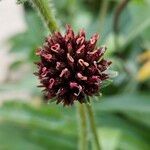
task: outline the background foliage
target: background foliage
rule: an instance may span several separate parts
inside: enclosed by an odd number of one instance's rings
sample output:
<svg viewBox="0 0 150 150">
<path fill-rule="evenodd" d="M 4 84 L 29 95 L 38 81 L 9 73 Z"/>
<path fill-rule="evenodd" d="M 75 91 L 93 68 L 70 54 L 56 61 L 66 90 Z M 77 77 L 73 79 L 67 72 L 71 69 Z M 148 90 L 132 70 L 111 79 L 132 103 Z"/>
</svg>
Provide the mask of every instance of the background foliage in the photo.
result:
<svg viewBox="0 0 150 150">
<path fill-rule="evenodd" d="M 100 45 L 106 44 L 108 48 L 106 56 L 113 61 L 112 69 L 117 70 L 119 74 L 112 84 L 102 89 L 103 97 L 93 97 L 93 102 L 96 118 L 98 132 L 100 141 L 102 146 L 102 150 L 149 150 L 150 146 L 149 142 L 150 138 L 150 56 L 150 16 L 150 4 L 149 0 L 131 0 L 122 12 L 121 12 L 118 25 L 119 31 L 118 33 L 114 32 L 114 17 L 116 9 L 120 2 L 119 0 L 60 0 L 62 1 L 56 0 L 54 2 L 56 17 L 63 30 L 66 23 L 70 23 L 77 32 L 80 27 L 85 28 L 89 37 L 94 32 L 99 32 L 101 36 Z M 23 92 L 25 96 L 18 98 L 13 98 L 14 101 L 3 103 L 0 109 L 0 150 L 24 150 L 28 149 L 43 150 L 51 149 L 58 150 L 77 150 L 77 117 L 75 109 L 75 106 L 67 108 L 60 106 L 51 103 L 47 105 L 42 102 L 42 95 L 40 91 L 36 86 L 39 83 L 33 75 L 35 68 L 34 63 L 37 59 L 34 53 L 36 48 L 40 46 L 45 37 L 48 33 L 48 31 L 41 21 L 38 15 L 32 9 L 27 2 L 24 6 L 25 15 L 24 18 L 27 24 L 27 29 L 24 33 L 20 33 L 7 40 L 11 45 L 10 53 L 16 54 L 18 57 L 11 65 L 9 70 L 8 81 L 3 83 L 0 87 L 0 93 L 8 93 L 15 91 L 16 93 Z M 18 75 L 14 80 L 11 75 Z M 23 74 L 20 74 L 20 70 L 23 70 Z M 89 145 L 89 149 L 91 149 L 91 142 Z M 8 100 L 12 100 L 11 95 Z"/>
</svg>

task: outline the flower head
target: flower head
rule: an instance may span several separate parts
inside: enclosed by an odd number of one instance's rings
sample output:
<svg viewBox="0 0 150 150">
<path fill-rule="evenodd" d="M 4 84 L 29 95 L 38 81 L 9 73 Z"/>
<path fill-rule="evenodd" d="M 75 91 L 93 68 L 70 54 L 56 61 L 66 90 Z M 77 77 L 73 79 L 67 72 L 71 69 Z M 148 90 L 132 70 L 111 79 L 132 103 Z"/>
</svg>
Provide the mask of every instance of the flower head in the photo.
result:
<svg viewBox="0 0 150 150">
<path fill-rule="evenodd" d="M 86 39 L 85 30 L 81 30 L 76 36 L 72 29 L 69 25 L 67 25 L 64 37 L 60 32 L 56 32 L 52 35 L 47 37 L 44 44 L 42 48 L 40 48 L 36 51 L 36 55 L 40 56 L 40 61 L 36 63 L 38 67 L 38 71 L 35 73 L 39 78 L 41 85 L 39 86 L 44 88 L 44 96 L 48 99 L 56 98 L 57 103 L 61 102 L 65 105 L 72 105 L 76 99 L 81 103 L 86 103 L 85 96 L 91 96 L 99 92 L 100 88 L 104 80 L 108 79 L 108 74 L 104 72 L 108 69 L 108 66 L 112 63 L 102 58 L 103 54 L 105 53 L 106 47 L 97 48 L 96 43 L 99 38 L 99 34 L 95 34 L 88 40 Z"/>
</svg>

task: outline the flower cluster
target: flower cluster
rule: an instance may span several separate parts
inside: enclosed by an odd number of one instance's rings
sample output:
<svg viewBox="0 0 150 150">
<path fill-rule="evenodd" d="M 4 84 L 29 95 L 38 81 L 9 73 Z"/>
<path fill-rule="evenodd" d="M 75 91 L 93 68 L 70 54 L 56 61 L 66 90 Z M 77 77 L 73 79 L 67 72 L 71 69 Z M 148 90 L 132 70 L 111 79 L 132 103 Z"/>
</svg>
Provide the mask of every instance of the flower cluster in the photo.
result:
<svg viewBox="0 0 150 150">
<path fill-rule="evenodd" d="M 44 94 L 47 100 L 54 98 L 56 98 L 57 103 L 61 102 L 65 105 L 72 105 L 76 100 L 82 103 L 86 103 L 85 96 L 91 96 L 99 92 L 102 82 L 108 78 L 108 74 L 105 72 L 108 68 L 111 62 L 104 59 L 102 57 L 107 47 L 102 47 L 100 48 L 96 47 L 97 39 L 98 41 L 99 35 L 95 34 L 88 40 L 86 39 L 85 30 L 80 30 L 76 36 L 72 29 L 68 24 L 67 26 L 65 35 L 63 35 L 59 32 L 56 32 L 52 35 L 47 37 L 44 43 L 42 48 L 40 48 L 36 51 L 36 55 L 40 56 L 40 61 L 36 63 L 38 67 L 38 71 L 35 73 L 39 78 L 41 85 L 39 86 L 44 88 Z"/>
</svg>

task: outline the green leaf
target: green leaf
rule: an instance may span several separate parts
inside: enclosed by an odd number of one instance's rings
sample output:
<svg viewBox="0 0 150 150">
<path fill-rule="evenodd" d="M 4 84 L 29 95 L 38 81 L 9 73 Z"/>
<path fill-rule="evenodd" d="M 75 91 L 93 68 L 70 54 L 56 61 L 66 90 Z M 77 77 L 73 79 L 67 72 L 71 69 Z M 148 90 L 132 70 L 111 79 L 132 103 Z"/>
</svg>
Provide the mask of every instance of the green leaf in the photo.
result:
<svg viewBox="0 0 150 150">
<path fill-rule="evenodd" d="M 112 145 L 109 149 L 113 148 L 113 145 L 117 148 L 115 149 L 122 149 L 126 150 L 126 148 L 130 150 L 135 149 L 141 150 L 140 149 L 148 150 L 149 146 L 149 140 L 150 136 L 146 133 L 149 133 L 149 129 L 139 125 L 136 123 L 129 120 L 127 119 L 129 118 L 123 118 L 123 116 L 119 117 L 119 116 L 113 114 L 113 116 L 111 113 L 97 112 L 97 123 L 101 130 L 99 130 L 99 134 L 101 142 L 102 145 L 103 143 L 103 148 L 109 147 L 110 146 L 109 143 Z M 105 142 L 106 138 L 107 139 L 107 137 L 109 142 L 106 143 Z M 103 136 L 104 134 L 104 138 L 103 140 Z M 108 133 L 110 131 L 110 134 Z M 111 134 L 112 134 L 113 134 L 112 137 Z M 104 128 L 104 132 L 103 130 Z M 108 132 L 106 131 L 108 130 Z M 114 139 L 113 138 L 114 135 Z"/>
<path fill-rule="evenodd" d="M 104 127 L 103 128 L 99 128 L 98 131 L 99 137 L 99 141 L 102 148 L 102 150 L 116 150 L 116 148 L 117 148 L 120 141 L 121 135 L 121 131 L 117 129 L 112 128 L 108 128 Z"/>
<path fill-rule="evenodd" d="M 95 105 L 96 109 L 99 111 L 105 111 L 112 112 L 116 111 L 125 112 L 137 112 L 146 113 L 150 113 L 150 103 L 149 98 L 150 100 L 150 95 L 146 94 L 138 93 L 136 94 L 123 94 L 109 97 L 105 98 L 101 98 L 101 102 Z"/>
<path fill-rule="evenodd" d="M 25 60 L 27 59 L 33 62 L 33 61 L 37 60 L 37 57 L 35 55 L 35 51 L 42 43 L 47 32 L 47 31 L 36 13 L 31 11 L 29 11 L 25 13 L 25 19 L 27 23 L 27 31 L 23 32 L 25 33 L 20 33 L 12 37 L 8 40 L 10 43 L 12 47 L 11 48 L 11 52 L 20 53 L 21 53 Z"/>
<path fill-rule="evenodd" d="M 140 37 L 143 32 L 150 27 L 150 22 L 149 11 L 150 5 L 148 4 L 142 4 L 144 3 L 138 4 L 133 3 L 135 2 L 130 2 L 130 5 L 128 6 L 129 10 L 128 10 L 129 12 L 131 17 L 129 18 L 128 19 L 128 24 L 125 26 L 126 28 L 122 28 L 122 31 L 125 37 L 124 38 L 125 40 L 123 44 L 122 42 L 121 48 L 125 49 L 135 38 Z M 122 26 L 124 27 L 124 25 Z"/>
<path fill-rule="evenodd" d="M 127 113 L 125 114 L 133 120 L 140 124 L 142 124 L 148 127 L 150 127 L 150 117 L 149 113 Z"/>
<path fill-rule="evenodd" d="M 71 117 L 67 118 L 65 116 L 65 111 L 62 115 L 60 108 L 53 105 L 49 106 L 47 106 L 43 105 L 39 107 L 31 106 L 27 104 L 13 102 L 11 103 L 9 102 L 5 104 L 0 108 L 0 139 L 4 139 L 0 141 L 0 148 L 6 148 L 14 150 L 18 149 L 35 149 L 37 148 L 38 150 L 53 149 L 60 150 L 58 149 L 67 150 L 75 150 L 76 148 L 76 142 L 75 125 L 72 121 Z M 12 136 L 13 140 L 10 142 L 6 141 Z M 19 140 L 19 144 L 15 146 L 14 144 L 18 143 Z"/>
<path fill-rule="evenodd" d="M 17 0 L 17 4 L 23 4 L 28 0 Z"/>
</svg>

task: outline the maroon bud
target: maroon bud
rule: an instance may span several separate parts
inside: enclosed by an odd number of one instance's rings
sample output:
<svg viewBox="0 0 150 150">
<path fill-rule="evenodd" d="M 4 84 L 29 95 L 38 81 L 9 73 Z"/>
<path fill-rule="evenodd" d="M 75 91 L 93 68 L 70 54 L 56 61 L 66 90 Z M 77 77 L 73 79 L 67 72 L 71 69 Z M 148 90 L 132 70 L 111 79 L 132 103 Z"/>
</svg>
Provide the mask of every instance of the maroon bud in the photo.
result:
<svg viewBox="0 0 150 150">
<path fill-rule="evenodd" d="M 108 79 L 108 75 L 106 71 L 111 63 L 111 62 L 106 60 L 102 58 L 106 50 L 106 47 L 98 48 L 96 46 L 97 40 L 99 39 L 99 35 L 95 34 L 89 39 L 91 40 L 86 40 L 86 35 L 84 29 L 80 30 L 76 36 L 70 25 L 66 25 L 66 32 L 64 36 L 60 32 L 56 32 L 50 36 L 47 37 L 44 44 L 42 48 L 40 48 L 36 51 L 36 55 L 40 57 L 40 61 L 36 63 L 38 70 L 35 75 L 39 77 L 40 82 L 40 86 L 43 90 L 45 97 L 48 99 L 56 98 L 57 103 L 61 102 L 65 105 L 72 105 L 77 99 L 81 103 L 86 103 L 85 96 L 91 96 L 99 92 L 101 86 L 104 80 Z"/>
</svg>

